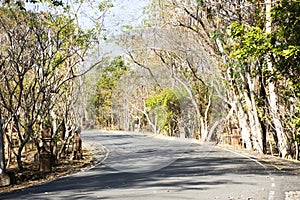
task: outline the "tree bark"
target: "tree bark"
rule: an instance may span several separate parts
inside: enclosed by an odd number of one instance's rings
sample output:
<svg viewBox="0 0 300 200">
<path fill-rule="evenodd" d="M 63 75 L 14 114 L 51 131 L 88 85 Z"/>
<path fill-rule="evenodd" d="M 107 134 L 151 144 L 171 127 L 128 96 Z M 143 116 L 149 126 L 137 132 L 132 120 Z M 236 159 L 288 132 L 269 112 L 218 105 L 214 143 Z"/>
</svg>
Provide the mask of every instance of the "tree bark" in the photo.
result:
<svg viewBox="0 0 300 200">
<path fill-rule="evenodd" d="M 258 111 L 257 111 L 254 93 L 255 83 L 255 81 L 253 77 L 252 79 L 250 73 L 246 73 L 246 78 L 248 82 L 249 94 L 245 92 L 244 93 L 245 100 L 247 105 L 247 110 L 250 126 L 251 133 L 252 137 L 253 148 L 258 151 L 258 152 L 263 154 L 264 150 L 263 140 L 263 136 L 262 129 L 258 115 Z"/>
<path fill-rule="evenodd" d="M 278 141 L 277 145 L 280 153 L 282 157 L 286 157 L 288 153 L 287 150 L 287 141 L 285 135 L 283 131 L 283 127 L 281 123 L 280 118 L 278 103 L 278 95 L 276 94 L 275 85 L 271 79 L 268 84 L 268 95 L 270 106 L 270 110 L 274 125 L 276 134 Z M 272 0 L 267 0 L 265 1 L 266 5 L 266 33 L 271 33 L 272 31 L 272 21 L 270 12 L 271 10 L 272 4 Z M 267 60 L 268 70 L 272 72 L 273 70 L 274 72 L 273 67 L 269 57 L 267 57 Z"/>
<path fill-rule="evenodd" d="M 242 145 L 248 150 L 252 150 L 253 145 L 252 147 L 251 136 L 251 131 L 248 123 L 247 116 L 243 109 L 241 102 L 238 99 L 236 105 L 236 110 L 238 118 L 239 123 L 240 125 L 240 129 L 242 137 Z"/>
</svg>

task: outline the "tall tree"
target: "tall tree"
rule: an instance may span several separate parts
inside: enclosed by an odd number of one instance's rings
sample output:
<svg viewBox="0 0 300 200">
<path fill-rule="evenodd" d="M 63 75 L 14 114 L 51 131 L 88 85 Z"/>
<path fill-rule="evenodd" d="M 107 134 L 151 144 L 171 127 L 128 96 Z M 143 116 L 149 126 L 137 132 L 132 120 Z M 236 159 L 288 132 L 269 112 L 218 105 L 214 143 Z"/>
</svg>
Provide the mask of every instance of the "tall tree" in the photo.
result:
<svg viewBox="0 0 300 200">
<path fill-rule="evenodd" d="M 0 23 L 2 48 L 0 53 L 2 66 L 1 71 L 5 75 L 1 81 L 0 103 L 3 109 L 7 128 L 11 122 L 18 134 L 20 144 L 16 153 L 19 169 L 23 169 L 21 157 L 23 149 L 28 141 L 35 138 L 41 131 L 42 126 L 40 124 L 48 126 L 55 111 L 55 104 L 57 103 L 58 97 L 65 88 L 66 83 L 84 73 L 78 68 L 89 49 L 93 43 L 92 39 L 94 35 L 92 31 L 84 31 L 75 23 L 72 17 L 64 15 L 53 15 L 49 12 L 41 13 L 28 12 L 13 5 L 0 7 Z M 96 65 L 100 60 L 92 64 Z M 57 126 L 53 130 L 56 132 Z"/>
<path fill-rule="evenodd" d="M 282 123 L 280 120 L 278 102 L 278 96 L 275 90 L 275 85 L 274 83 L 271 79 L 268 84 L 269 99 L 270 105 L 270 112 L 272 116 L 274 125 L 275 126 L 275 130 L 278 143 L 278 147 L 282 157 L 286 157 L 287 153 L 287 143 L 283 128 Z M 266 5 L 266 33 L 271 35 L 272 31 L 272 21 L 271 14 L 272 0 L 267 0 L 265 1 Z M 267 63 L 268 69 L 272 74 L 273 72 L 273 66 L 271 61 L 270 54 L 265 56 L 267 56 Z"/>
<path fill-rule="evenodd" d="M 296 141 L 296 126 L 289 126 L 290 122 L 283 120 L 285 113 L 294 113 L 295 107 L 291 110 L 287 106 L 291 106 L 290 101 L 298 102 L 296 78 L 298 74 L 298 51 L 297 36 L 293 33 L 297 32 L 298 24 L 297 17 L 299 1 L 281 1 L 275 4 L 271 12 L 271 2 L 238 1 L 234 2 L 228 1 L 217 2 L 211 1 L 201 1 L 153 0 L 150 9 L 150 19 L 144 28 L 129 31 L 125 41 L 130 50 L 130 57 L 140 66 L 151 70 L 149 63 L 144 64 L 145 58 L 141 52 L 148 52 L 148 59 L 154 55 L 168 68 L 171 75 L 175 78 L 178 73 L 184 76 L 188 84 L 188 88 L 194 88 L 200 83 L 207 88 L 206 99 L 202 102 L 206 108 L 202 108 L 201 101 L 197 103 L 201 114 L 201 109 L 205 110 L 203 117 L 209 113 L 210 91 L 215 91 L 215 96 L 226 103 L 228 112 L 226 119 L 237 118 L 241 133 L 243 145 L 248 149 L 254 149 L 262 153 L 266 151 L 266 137 L 268 133 L 273 133 L 281 155 L 284 157 L 289 154 L 290 140 Z M 293 88 L 292 92 L 289 97 L 283 97 L 279 95 L 282 90 L 281 86 L 285 85 L 286 81 L 291 81 L 289 88 Z M 225 83 L 222 90 L 215 84 L 209 82 L 214 72 L 214 79 Z M 137 40 L 139 45 L 146 46 L 147 51 L 142 51 L 133 45 Z M 283 129 L 288 127 L 294 134 L 284 133 Z M 292 67 L 282 69 L 285 60 Z M 274 18 L 274 25 L 270 24 L 270 13 Z M 194 46 L 201 52 L 202 56 L 198 56 Z M 284 13 L 288 16 L 288 20 L 283 19 Z M 292 121 L 298 121 L 296 116 Z M 207 62 L 202 62 L 204 57 Z M 195 90 L 192 95 L 196 96 Z M 194 79 L 199 81 L 190 81 Z"/>
</svg>

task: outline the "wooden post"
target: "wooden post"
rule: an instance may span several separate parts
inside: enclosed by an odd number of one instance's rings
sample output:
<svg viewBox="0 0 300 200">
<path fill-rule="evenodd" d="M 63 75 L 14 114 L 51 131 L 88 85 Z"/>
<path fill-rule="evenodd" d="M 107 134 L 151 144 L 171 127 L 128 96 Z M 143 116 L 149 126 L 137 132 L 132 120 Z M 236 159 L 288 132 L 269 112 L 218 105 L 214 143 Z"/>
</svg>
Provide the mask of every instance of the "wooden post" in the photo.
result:
<svg viewBox="0 0 300 200">
<path fill-rule="evenodd" d="M 39 160 L 40 162 L 39 166 L 39 170 L 43 172 L 51 172 L 52 170 L 52 162 L 51 145 L 51 131 L 50 127 L 46 126 L 47 127 L 43 127 L 42 134 L 42 140 L 43 144 L 42 151 L 40 154 Z"/>
<path fill-rule="evenodd" d="M 81 134 L 81 130 L 79 129 L 75 131 L 75 149 L 73 159 L 78 159 L 76 160 L 82 159 L 82 145 Z"/>
</svg>

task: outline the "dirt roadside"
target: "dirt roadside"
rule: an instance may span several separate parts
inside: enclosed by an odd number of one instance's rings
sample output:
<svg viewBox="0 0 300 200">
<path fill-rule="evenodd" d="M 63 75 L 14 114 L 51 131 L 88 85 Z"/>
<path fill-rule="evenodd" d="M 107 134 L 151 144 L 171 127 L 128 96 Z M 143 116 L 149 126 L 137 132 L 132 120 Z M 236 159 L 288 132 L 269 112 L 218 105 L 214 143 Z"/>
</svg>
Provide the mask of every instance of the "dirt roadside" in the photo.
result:
<svg viewBox="0 0 300 200">
<path fill-rule="evenodd" d="M 286 159 L 270 155 L 271 154 L 261 154 L 255 151 L 251 151 L 244 149 L 239 146 L 235 146 L 223 144 L 212 144 L 211 142 L 211 145 L 216 145 L 216 147 L 218 147 L 236 154 L 253 159 L 263 164 L 268 170 L 276 172 L 285 173 L 296 174 L 294 175 L 300 174 L 300 161 L 295 160 L 291 159 Z M 175 138 L 162 135 L 155 135 L 154 137 L 167 140 L 172 140 L 176 139 L 180 140 L 180 138 Z M 200 145 L 203 144 L 203 143 L 195 139 L 190 139 L 189 142 Z"/>
<path fill-rule="evenodd" d="M 87 170 L 94 166 L 105 158 L 106 154 L 105 148 L 98 145 L 93 141 L 84 141 L 83 154 L 83 160 L 65 160 L 60 163 L 57 163 L 55 167 L 53 167 L 52 173 L 42 173 L 36 170 L 28 169 L 24 172 L 16 175 L 16 184 L 10 186 L 4 187 L 0 187 L 0 193 L 9 192 L 17 190 L 21 190 L 28 187 L 45 183 L 67 175 L 74 174 L 74 173 Z M 217 145 L 221 148 L 226 149 L 235 153 L 252 158 L 262 163 L 269 168 L 267 170 L 273 170 L 278 172 L 285 173 L 300 174 L 300 161 L 296 161 L 292 160 L 284 159 L 269 155 L 263 155 L 256 152 L 248 151 L 244 149 L 237 147 L 226 145 Z"/>
<path fill-rule="evenodd" d="M 14 173 L 14 184 L 9 186 L 4 187 L 0 187 L 0 193 L 11 192 L 17 190 L 21 190 L 28 187 L 37 185 L 45 183 L 56 179 L 65 176 L 76 173 L 76 172 L 85 171 L 89 169 L 94 166 L 101 161 L 101 158 L 103 158 L 105 153 L 104 149 L 99 148 L 95 149 L 96 148 L 90 148 L 90 141 L 83 141 L 83 159 L 79 160 L 74 160 L 66 159 L 59 162 L 54 165 L 51 173 L 44 173 L 39 171 L 35 168 L 26 167 L 23 173 Z M 97 155 L 96 157 L 93 155 Z"/>
<path fill-rule="evenodd" d="M 296 174 L 294 175 L 300 174 L 300 161 L 295 160 L 291 159 L 287 159 L 274 156 L 267 154 L 261 154 L 257 152 L 253 151 L 251 151 L 238 147 L 227 145 L 218 145 L 219 147 L 235 153 L 238 154 L 254 159 L 265 165 L 268 169 L 269 170 L 283 173 L 287 173 Z"/>
</svg>

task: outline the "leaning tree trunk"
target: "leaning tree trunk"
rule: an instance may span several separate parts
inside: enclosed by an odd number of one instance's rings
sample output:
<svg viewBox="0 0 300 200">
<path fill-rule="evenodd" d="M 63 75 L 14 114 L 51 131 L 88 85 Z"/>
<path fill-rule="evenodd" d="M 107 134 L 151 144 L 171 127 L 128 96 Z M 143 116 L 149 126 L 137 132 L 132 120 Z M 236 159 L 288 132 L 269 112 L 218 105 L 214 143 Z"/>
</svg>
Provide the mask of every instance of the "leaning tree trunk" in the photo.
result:
<svg viewBox="0 0 300 200">
<path fill-rule="evenodd" d="M 242 146 L 248 150 L 252 150 L 253 144 L 252 146 L 251 137 L 251 132 L 247 117 L 248 117 L 244 110 L 242 102 L 240 98 L 242 98 L 239 96 L 242 96 L 239 91 L 239 90 L 235 81 L 232 77 L 232 69 L 228 69 L 227 72 L 227 76 L 229 80 L 230 86 L 232 90 L 231 96 L 232 94 L 233 96 L 233 101 L 232 106 L 234 106 L 234 109 L 236 113 L 240 128 L 242 139 Z"/>
<path fill-rule="evenodd" d="M 287 142 L 280 119 L 278 104 L 278 96 L 276 93 L 275 88 L 275 84 L 270 79 L 268 86 L 268 96 L 270 105 L 270 109 L 271 115 L 275 129 L 275 132 L 278 140 L 278 144 L 277 145 L 280 153 L 282 157 L 286 157 L 288 152 L 287 151 Z M 271 33 L 272 29 L 272 24 L 271 13 L 270 15 L 272 0 L 267 0 L 265 1 L 266 5 L 266 33 Z M 273 71 L 273 67 L 269 57 L 267 58 L 268 70 L 272 72 Z"/>
<path fill-rule="evenodd" d="M 246 103 L 249 122 L 251 132 L 253 148 L 259 152 L 260 153 L 264 153 L 263 136 L 261 125 L 259 120 L 258 113 L 256 106 L 254 93 L 255 81 L 252 77 L 251 79 L 250 73 L 246 73 L 246 77 L 248 84 L 247 84 L 249 88 L 249 94 L 246 92 L 244 92 L 245 103 Z"/>
<path fill-rule="evenodd" d="M 249 127 L 247 116 L 240 101 L 238 100 L 237 99 L 236 108 L 237 116 L 241 130 L 242 142 L 243 146 L 248 150 L 252 150 L 252 149 L 251 134 L 250 125 Z"/>
<path fill-rule="evenodd" d="M 207 126 L 206 128 L 205 125 L 205 120 L 206 120 L 204 116 L 202 116 L 198 105 L 193 93 L 190 87 L 183 81 L 175 75 L 172 77 L 181 84 L 186 90 L 188 94 L 190 99 L 191 99 L 191 103 L 192 103 L 194 108 L 196 112 L 196 123 L 199 124 L 200 124 L 200 130 L 197 131 L 200 131 L 199 138 L 200 139 L 202 139 L 202 141 L 205 141 L 208 134 Z M 210 106 L 210 104 L 206 109 L 208 115 L 208 113 Z M 197 134 L 196 137 L 197 139 Z M 211 96 L 210 97 L 211 99 Z"/>
</svg>

